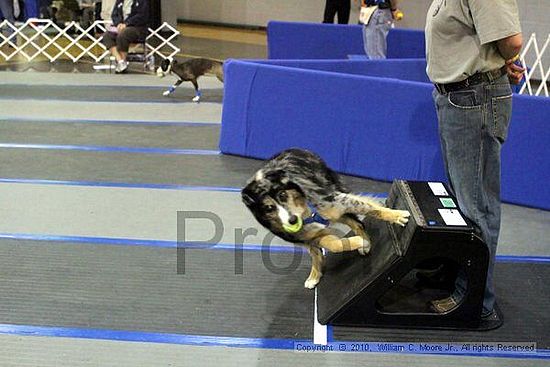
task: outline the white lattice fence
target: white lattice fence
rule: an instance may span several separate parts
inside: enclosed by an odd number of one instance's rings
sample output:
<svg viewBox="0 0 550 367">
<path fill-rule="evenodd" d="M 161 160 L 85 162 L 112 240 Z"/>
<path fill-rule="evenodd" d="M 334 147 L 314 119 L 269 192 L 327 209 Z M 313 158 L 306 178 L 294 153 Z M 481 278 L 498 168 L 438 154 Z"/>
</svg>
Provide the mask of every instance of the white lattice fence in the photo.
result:
<svg viewBox="0 0 550 367">
<path fill-rule="evenodd" d="M 525 82 L 521 88 L 519 93 L 539 96 L 544 92 L 545 97 L 549 97 L 548 83 L 550 76 L 550 65 L 544 67 L 544 60 L 545 52 L 549 49 L 550 41 L 550 33 L 546 38 L 541 45 L 537 39 L 536 34 L 532 34 L 522 52 L 520 58 L 522 65 L 527 68 L 525 76 Z M 533 85 L 535 80 L 540 83 L 536 89 Z"/>
<path fill-rule="evenodd" d="M 22 55 L 27 61 L 31 61 L 40 55 L 45 56 L 51 63 L 64 56 L 76 62 L 86 56 L 98 63 L 110 54 L 101 41 L 103 33 L 107 30 L 111 23 L 110 21 L 96 21 L 84 30 L 79 23 L 73 21 L 66 24 L 64 28 L 60 27 L 51 20 L 43 19 L 30 19 L 18 27 L 5 20 L 0 24 L 0 29 L 7 29 L 9 34 L 5 35 L 0 32 L 0 56 L 7 61 L 18 55 Z M 150 28 L 146 39 L 147 57 L 157 55 L 162 58 L 174 57 L 180 50 L 172 41 L 180 34 L 178 30 L 167 23 L 163 23 L 156 31 Z M 170 34 L 166 38 L 161 34 Z M 11 48 L 2 46 L 10 45 Z"/>
</svg>

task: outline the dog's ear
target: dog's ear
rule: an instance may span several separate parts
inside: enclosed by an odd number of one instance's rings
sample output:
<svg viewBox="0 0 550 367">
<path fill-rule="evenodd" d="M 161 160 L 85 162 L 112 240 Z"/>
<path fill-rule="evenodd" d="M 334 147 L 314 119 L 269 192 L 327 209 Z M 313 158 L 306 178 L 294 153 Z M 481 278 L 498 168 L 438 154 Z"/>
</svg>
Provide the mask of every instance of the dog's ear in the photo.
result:
<svg viewBox="0 0 550 367">
<path fill-rule="evenodd" d="M 284 170 L 276 170 L 268 172 L 265 175 L 265 179 L 269 180 L 271 182 L 276 185 L 287 185 L 290 181 L 290 180 L 287 174 Z"/>
<path fill-rule="evenodd" d="M 256 204 L 257 200 L 257 196 L 255 186 L 257 186 L 254 181 L 245 186 L 242 190 L 241 193 L 242 200 L 247 207 L 251 207 Z"/>
<path fill-rule="evenodd" d="M 241 194 L 242 198 L 243 201 L 246 206 L 250 206 L 254 204 L 255 202 L 254 198 L 247 193 L 243 191 Z"/>
</svg>

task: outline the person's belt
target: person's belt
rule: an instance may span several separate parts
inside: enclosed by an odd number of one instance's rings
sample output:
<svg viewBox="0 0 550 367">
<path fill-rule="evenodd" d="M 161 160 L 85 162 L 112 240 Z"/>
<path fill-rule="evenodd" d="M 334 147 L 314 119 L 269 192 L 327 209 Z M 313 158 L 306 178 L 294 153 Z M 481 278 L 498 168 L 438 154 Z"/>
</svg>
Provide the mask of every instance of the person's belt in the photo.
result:
<svg viewBox="0 0 550 367">
<path fill-rule="evenodd" d="M 366 5 L 368 7 L 374 6 L 378 6 L 380 10 L 381 9 L 387 9 L 391 7 L 390 3 L 388 2 L 383 2 L 379 3 L 373 2 L 367 2 Z"/>
<path fill-rule="evenodd" d="M 506 70 L 503 68 L 481 73 L 477 73 L 473 75 L 462 81 L 451 83 L 444 84 L 434 83 L 435 87 L 439 93 L 444 94 L 455 91 L 464 89 L 472 85 L 479 84 L 483 82 L 489 82 L 497 79 L 506 74 Z"/>
</svg>

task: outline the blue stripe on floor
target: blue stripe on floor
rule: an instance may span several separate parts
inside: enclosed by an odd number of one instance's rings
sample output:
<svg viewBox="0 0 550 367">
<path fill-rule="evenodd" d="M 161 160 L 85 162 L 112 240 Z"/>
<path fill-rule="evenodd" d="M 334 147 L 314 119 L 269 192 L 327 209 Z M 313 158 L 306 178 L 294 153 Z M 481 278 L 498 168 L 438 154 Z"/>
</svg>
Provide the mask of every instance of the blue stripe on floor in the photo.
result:
<svg viewBox="0 0 550 367">
<path fill-rule="evenodd" d="M 212 186 L 178 185 L 174 184 L 135 183 L 117 182 L 84 181 L 49 180 L 39 179 L 0 178 L 0 183 L 34 184 L 47 185 L 76 186 L 106 187 L 125 188 L 161 189 L 174 190 L 197 191 L 209 191 L 232 192 L 240 192 L 242 188 L 236 187 Z M 361 192 L 357 194 L 368 196 L 379 199 L 385 199 L 388 195 L 384 193 Z"/>
<path fill-rule="evenodd" d="M 550 257 L 548 256 L 521 256 L 501 255 L 497 255 L 496 259 L 500 262 L 512 263 L 516 262 L 527 263 L 550 263 Z"/>
<path fill-rule="evenodd" d="M 118 330 L 39 326 L 4 324 L 0 324 L 0 334 L 27 336 L 54 337 L 137 342 L 172 344 L 198 346 L 266 349 L 289 350 L 297 350 L 297 345 L 306 345 L 313 346 L 310 341 L 303 340 L 285 339 L 252 338 L 225 336 L 213 336 L 195 335 Z M 405 348 L 402 352 L 372 350 L 372 352 L 380 352 L 390 354 L 404 354 L 417 355 L 426 354 L 435 355 L 489 357 L 530 359 L 550 359 L 550 350 L 542 349 L 532 353 L 489 352 L 469 353 L 458 352 L 446 353 L 432 353 L 410 352 Z M 344 343 L 357 346 L 357 342 L 338 341 L 337 344 Z M 417 345 L 420 343 L 391 343 L 397 345 Z M 373 345 L 389 343 L 372 341 L 366 342 Z M 444 349 L 447 344 L 435 343 L 428 343 L 432 345 L 441 345 Z"/>
<path fill-rule="evenodd" d="M 79 123 L 102 124 L 131 124 L 151 126 L 213 126 L 211 125 L 221 126 L 221 123 L 217 122 L 201 122 L 157 121 L 145 121 L 123 120 L 105 120 L 83 119 L 63 119 L 41 118 L 12 117 L 10 116 L 0 116 L 0 121 L 17 122 L 32 122 L 55 123 Z"/>
<path fill-rule="evenodd" d="M 301 246 L 283 245 L 248 244 L 242 245 L 222 243 L 194 242 L 181 242 L 165 240 L 139 239 L 100 237 L 76 236 L 56 235 L 17 233 L 0 233 L 0 239 L 27 240 L 36 241 L 59 242 L 98 245 L 137 246 L 168 248 L 178 248 L 212 250 L 228 250 L 232 251 L 238 248 L 244 251 L 264 251 L 288 253 L 299 252 L 306 252 Z M 496 255 L 497 262 L 506 262 L 548 264 L 550 261 L 550 256 L 527 256 L 505 255 Z"/>
<path fill-rule="evenodd" d="M 234 251 L 238 249 L 245 251 L 263 251 L 288 253 L 299 252 L 306 252 L 302 247 L 289 245 L 237 244 L 198 242 L 183 242 L 164 240 L 140 239 L 101 237 L 54 235 L 43 234 L 13 233 L 0 233 L 0 239 L 25 240 L 35 241 L 54 242 L 85 244 L 96 245 L 129 246 L 137 246 L 167 248 L 179 248 L 209 250 L 225 250 Z"/>
<path fill-rule="evenodd" d="M 5 178 L 0 178 L 0 183 L 34 184 L 45 185 L 77 186 L 103 187 L 126 188 L 152 189 L 171 190 L 196 191 L 208 191 L 231 192 L 240 192 L 242 188 L 235 187 L 213 186 L 199 186 L 187 185 L 165 184 L 158 184 L 113 182 L 81 181 L 46 180 L 40 179 L 27 179 Z"/>
<path fill-rule="evenodd" d="M 141 342 L 160 343 L 177 344 L 201 346 L 218 346 L 248 348 L 289 349 L 293 349 L 295 340 L 287 339 L 273 339 L 230 337 L 187 335 L 181 334 L 156 333 L 133 331 L 98 329 L 70 328 L 62 327 L 51 327 L 20 325 L 0 324 L 0 334 L 5 334 L 31 336 L 38 336 L 61 337 L 94 339 Z"/>
<path fill-rule="evenodd" d="M 83 151 L 104 152 L 129 153 L 154 154 L 171 155 L 220 155 L 221 151 L 215 150 L 187 149 L 154 148 L 146 147 L 128 147 L 106 146 L 92 146 L 70 145 L 29 144 L 0 143 L 0 148 L 32 149 L 55 150 Z"/>
</svg>

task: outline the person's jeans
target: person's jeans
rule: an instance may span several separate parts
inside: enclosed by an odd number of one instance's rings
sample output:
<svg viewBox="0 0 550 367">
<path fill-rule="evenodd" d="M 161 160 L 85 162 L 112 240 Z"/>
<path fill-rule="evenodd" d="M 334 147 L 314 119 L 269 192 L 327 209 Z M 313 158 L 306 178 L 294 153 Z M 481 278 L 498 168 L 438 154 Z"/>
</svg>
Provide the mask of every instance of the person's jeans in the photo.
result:
<svg viewBox="0 0 550 367">
<path fill-rule="evenodd" d="M 446 171 L 451 187 L 457 198 L 458 204 L 464 215 L 474 222 L 476 229 L 487 245 L 490 252 L 490 260 L 483 306 L 483 314 L 489 314 L 493 309 L 495 300 L 493 280 L 493 272 L 500 227 L 501 210 L 500 193 L 501 147 L 506 139 L 511 115 L 512 101 L 512 91 L 506 75 L 493 81 L 471 86 L 463 90 L 442 94 L 436 90 L 433 94 L 438 115 L 440 140 Z M 475 282 L 481 279 L 465 279 L 464 273 L 460 273 L 456 282 L 456 290 L 452 296 L 458 301 L 464 296 L 467 288 L 467 281 Z"/>
<path fill-rule="evenodd" d="M 364 39 L 364 46 L 365 52 L 370 59 L 385 59 L 387 50 L 386 38 L 392 26 L 393 22 L 392 14 L 390 9 L 377 9 L 372 15 L 368 23 L 364 27 L 363 37 Z"/>
</svg>

